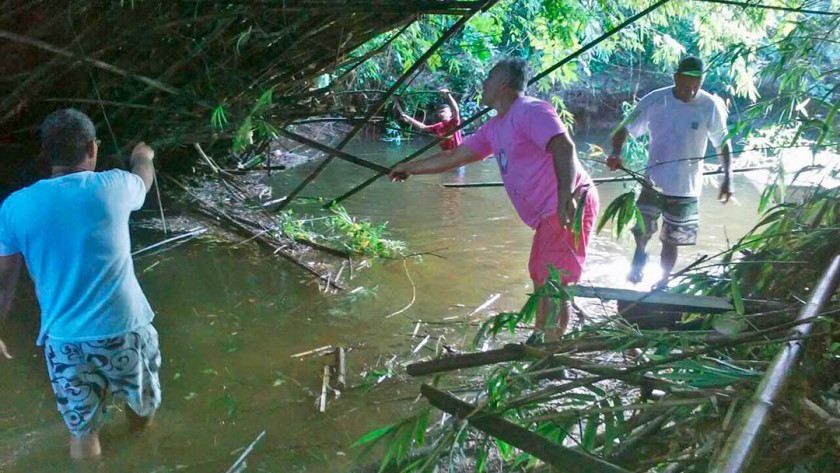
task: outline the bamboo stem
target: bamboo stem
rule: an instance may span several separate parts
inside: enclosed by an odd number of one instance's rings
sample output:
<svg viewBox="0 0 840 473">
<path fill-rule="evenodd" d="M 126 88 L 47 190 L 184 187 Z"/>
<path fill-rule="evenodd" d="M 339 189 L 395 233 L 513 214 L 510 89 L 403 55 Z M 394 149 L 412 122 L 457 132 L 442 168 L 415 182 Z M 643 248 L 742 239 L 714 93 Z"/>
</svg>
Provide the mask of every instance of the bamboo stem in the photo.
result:
<svg viewBox="0 0 840 473">
<path fill-rule="evenodd" d="M 791 341 L 784 345 L 768 368 L 749 405 L 743 410 L 725 444 L 716 454 L 709 469 L 710 473 L 735 473 L 743 471 L 748 467 L 754 447 L 778 395 L 782 391 L 793 368 L 799 363 L 804 347 L 804 341 Z M 800 312 L 797 321 L 810 320 L 818 316 L 824 304 L 830 300 L 840 282 L 840 255 L 836 255 L 824 273 L 817 287 L 812 293 L 807 305 Z M 790 332 L 791 337 L 807 337 L 813 329 L 813 323 L 804 323 L 793 328 Z"/>
<path fill-rule="evenodd" d="M 112 73 L 137 80 L 150 86 L 171 94 L 177 95 L 181 92 L 176 88 L 157 80 L 141 75 L 132 73 L 102 61 L 85 57 L 81 57 L 71 52 L 43 41 L 31 38 L 11 32 L 6 30 L 0 29 L 0 38 L 4 38 L 8 40 L 30 45 L 53 53 L 62 56 L 71 58 L 83 62 Z"/>
</svg>

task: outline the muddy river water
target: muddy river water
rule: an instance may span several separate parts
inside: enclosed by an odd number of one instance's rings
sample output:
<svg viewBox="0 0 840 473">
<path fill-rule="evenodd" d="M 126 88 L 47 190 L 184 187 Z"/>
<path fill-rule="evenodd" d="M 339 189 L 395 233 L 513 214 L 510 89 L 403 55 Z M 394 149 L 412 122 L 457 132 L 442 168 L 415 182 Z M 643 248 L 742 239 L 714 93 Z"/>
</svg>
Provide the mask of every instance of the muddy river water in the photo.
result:
<svg viewBox="0 0 840 473">
<path fill-rule="evenodd" d="M 488 160 L 448 174 L 419 177 L 398 185 L 383 179 L 345 203 L 352 215 L 387 223 L 395 238 L 405 241 L 411 252 L 434 254 L 407 261 L 373 261 L 370 267 L 356 271 L 347 285 L 359 291 L 326 295 L 300 270 L 253 247 L 210 244 L 197 240 L 160 255 L 136 260 L 140 281 L 157 315 L 155 324 L 160 334 L 164 363 L 162 375 L 164 401 L 153 429 L 137 439 L 128 436 L 122 414 L 114 408 L 102 434 L 104 457 L 91 471 L 124 472 L 224 472 L 261 430 L 267 433 L 249 459 L 247 472 L 348 472 L 358 452 L 350 447 L 362 434 L 395 420 L 416 407 L 417 383 L 386 381 L 368 393 L 353 388 L 330 400 L 325 413 L 316 411 L 324 358 L 291 358 L 294 354 L 330 344 L 355 347 L 348 356 L 350 384 L 362 383 L 361 372 L 397 355 L 397 361 L 430 352 L 426 347 L 411 355 L 420 340 L 411 336 L 417 322 L 459 321 L 497 292 L 500 296 L 489 308 L 495 311 L 519 309 L 531 287 L 527 267 L 532 231 L 519 221 L 502 188 L 444 189 L 438 183 L 491 181 L 499 178 L 496 162 Z M 12 473 L 87 471 L 67 459 L 67 438 L 50 390 L 42 351 L 34 345 L 38 312 L 32 304 L 19 304 L 2 333 L 16 359 L 0 361 L 0 471 Z M 755 225 L 759 191 L 741 175 L 735 177 L 736 198 L 725 207 L 717 202 L 713 182 L 707 183 L 701 202 L 701 243 L 681 252 L 678 269 L 699 255 L 715 253 Z M 630 235 L 617 241 L 608 228 L 592 239 L 583 283 L 624 287 L 633 246 Z M 367 178 L 370 172 L 336 161 L 304 194 L 310 196 L 337 196 Z M 393 163 L 413 150 L 417 143 L 389 144 L 368 141 L 354 143 L 348 151 L 380 163 Z M 472 327 L 425 325 L 419 330 L 457 345 L 473 333 Z M 287 173 L 276 174 L 270 182 L 279 196 L 314 166 L 314 162 Z M 628 188 L 622 183 L 599 185 L 602 207 Z M 162 235 L 134 232 L 134 248 L 163 239 Z M 655 280 L 659 246 L 654 241 L 648 278 L 640 287 Z M 606 146 L 603 135 L 576 136 L 579 148 L 590 140 Z M 610 175 L 605 169 L 593 167 L 593 176 Z M 415 302 L 400 315 L 385 318 L 409 304 Z M 139 218 L 154 218 L 154 211 L 141 212 Z"/>
</svg>

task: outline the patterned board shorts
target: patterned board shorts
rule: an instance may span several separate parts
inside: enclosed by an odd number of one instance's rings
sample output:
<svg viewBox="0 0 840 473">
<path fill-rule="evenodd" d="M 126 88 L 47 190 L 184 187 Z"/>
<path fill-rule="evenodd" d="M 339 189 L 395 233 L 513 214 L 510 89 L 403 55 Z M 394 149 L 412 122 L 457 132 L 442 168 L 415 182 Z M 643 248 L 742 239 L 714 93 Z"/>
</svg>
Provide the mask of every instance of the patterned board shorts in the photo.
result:
<svg viewBox="0 0 840 473">
<path fill-rule="evenodd" d="M 110 338 L 93 341 L 73 342 L 52 341 L 48 338 L 45 344 L 47 366 L 59 411 L 72 435 L 76 437 L 83 437 L 99 429 L 103 423 L 107 396 L 109 392 L 115 400 L 124 400 L 130 409 L 140 416 L 147 417 L 153 414 L 162 402 L 159 375 L 161 360 L 157 330 L 150 324 L 133 332 Z"/>
<path fill-rule="evenodd" d="M 699 199 L 695 197 L 679 197 L 665 195 L 648 188 L 644 188 L 637 201 L 637 205 L 643 217 L 643 227 L 637 223 L 633 231 L 636 235 L 641 235 L 649 238 L 657 232 L 659 216 L 663 217 L 663 230 L 660 234 L 660 239 L 663 243 L 667 243 L 679 246 L 696 244 L 699 227 Z"/>
</svg>

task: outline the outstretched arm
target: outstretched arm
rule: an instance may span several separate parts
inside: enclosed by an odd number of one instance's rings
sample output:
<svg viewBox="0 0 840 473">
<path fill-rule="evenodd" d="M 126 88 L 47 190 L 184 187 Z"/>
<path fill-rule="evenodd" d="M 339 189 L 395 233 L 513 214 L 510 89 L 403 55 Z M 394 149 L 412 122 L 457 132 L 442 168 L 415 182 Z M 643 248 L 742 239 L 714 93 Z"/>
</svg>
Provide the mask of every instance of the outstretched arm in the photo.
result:
<svg viewBox="0 0 840 473">
<path fill-rule="evenodd" d="M 418 130 L 423 131 L 427 131 L 430 127 L 404 113 L 401 115 L 401 119 L 405 122 L 409 123 L 413 127 Z"/>
<path fill-rule="evenodd" d="M 612 136 L 612 151 L 607 160 L 607 165 L 611 170 L 615 171 L 623 166 L 623 158 L 622 160 L 623 147 L 628 135 L 627 129 L 623 126 L 619 126 L 614 132 Z"/>
<path fill-rule="evenodd" d="M 391 181 L 405 180 L 408 176 L 418 174 L 434 174 L 444 172 L 481 159 L 478 154 L 466 146 L 462 145 L 453 150 L 440 152 L 424 159 L 401 164 L 399 164 L 392 169 L 390 175 Z"/>
</svg>

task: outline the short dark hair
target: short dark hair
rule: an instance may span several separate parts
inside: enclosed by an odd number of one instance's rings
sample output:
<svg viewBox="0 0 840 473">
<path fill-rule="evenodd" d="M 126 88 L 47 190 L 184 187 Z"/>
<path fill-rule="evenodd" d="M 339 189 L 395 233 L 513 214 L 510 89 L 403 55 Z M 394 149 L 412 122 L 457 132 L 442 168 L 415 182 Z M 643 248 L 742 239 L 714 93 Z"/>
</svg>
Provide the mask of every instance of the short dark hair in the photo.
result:
<svg viewBox="0 0 840 473">
<path fill-rule="evenodd" d="M 527 86 L 528 74 L 528 67 L 526 62 L 520 58 L 509 58 L 499 61 L 493 68 L 499 68 L 505 73 L 508 80 L 508 85 L 515 90 L 520 92 L 524 92 Z"/>
<path fill-rule="evenodd" d="M 448 109 L 451 110 L 451 106 L 448 104 L 444 103 L 440 103 L 436 108 L 436 111 L 440 111 L 444 109 Z"/>
<path fill-rule="evenodd" d="M 87 154 L 89 142 L 96 139 L 95 127 L 89 117 L 82 112 L 73 108 L 59 110 L 47 116 L 40 126 L 39 131 L 42 147 L 53 166 L 72 166 L 83 162 Z"/>
</svg>

